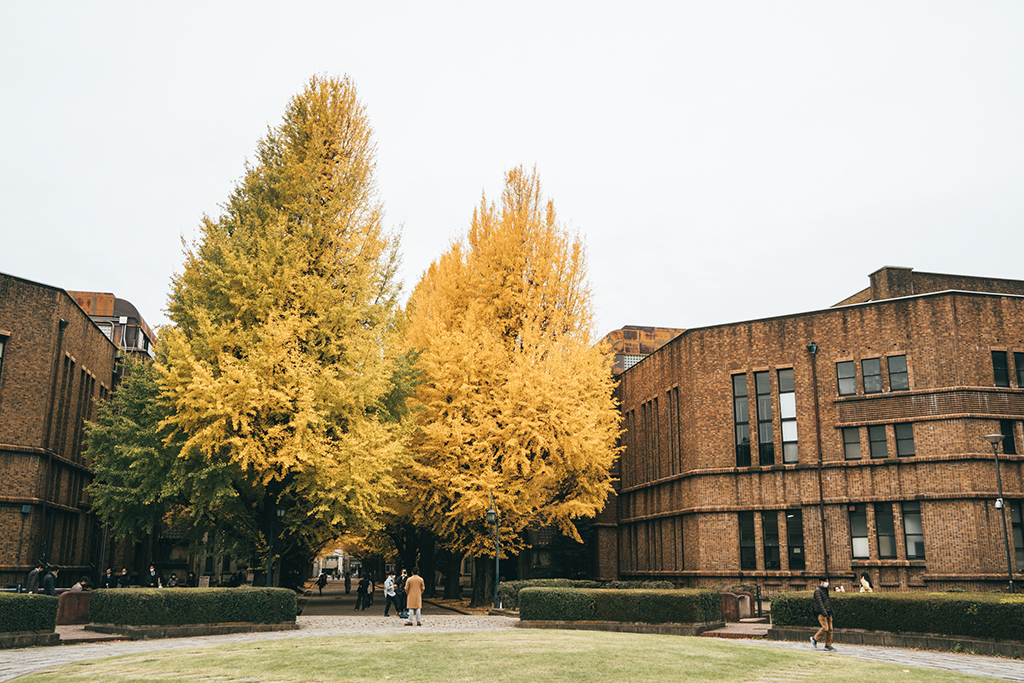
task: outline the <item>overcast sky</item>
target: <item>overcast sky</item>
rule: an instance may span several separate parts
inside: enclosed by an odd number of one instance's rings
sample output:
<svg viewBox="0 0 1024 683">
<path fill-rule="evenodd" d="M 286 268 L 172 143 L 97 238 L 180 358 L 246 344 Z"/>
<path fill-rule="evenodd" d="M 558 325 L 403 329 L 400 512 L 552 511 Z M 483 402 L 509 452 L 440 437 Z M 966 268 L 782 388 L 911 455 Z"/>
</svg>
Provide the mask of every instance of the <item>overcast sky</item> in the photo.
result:
<svg viewBox="0 0 1024 683">
<path fill-rule="evenodd" d="M 390 225 L 402 231 L 406 292 L 452 240 L 464 234 L 482 192 L 498 200 L 504 171 L 516 165 L 535 166 L 563 221 L 585 238 L 600 335 L 627 324 L 694 327 L 819 309 L 868 286 L 868 273 L 889 264 L 925 271 L 1024 279 L 1024 2 L 1000 2 L 596 2 L 206 2 L 7 2 L 0 11 L 0 232 L 0 271 L 68 289 L 108 291 L 134 303 L 150 324 L 163 324 L 170 279 L 182 264 L 181 239 L 194 240 L 202 214 L 216 215 L 268 126 L 277 126 L 287 102 L 314 73 L 353 77 L 377 135 L 379 188 Z"/>
</svg>

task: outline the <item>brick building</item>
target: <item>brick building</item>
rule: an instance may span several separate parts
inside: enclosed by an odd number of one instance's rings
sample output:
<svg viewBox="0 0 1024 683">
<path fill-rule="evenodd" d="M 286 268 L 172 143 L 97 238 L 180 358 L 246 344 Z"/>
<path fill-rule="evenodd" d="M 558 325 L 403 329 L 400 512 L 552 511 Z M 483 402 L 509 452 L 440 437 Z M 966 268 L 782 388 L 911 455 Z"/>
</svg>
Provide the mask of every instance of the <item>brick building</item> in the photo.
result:
<svg viewBox="0 0 1024 683">
<path fill-rule="evenodd" d="M 597 574 L 608 579 L 608 557 L 615 556 L 620 579 L 664 578 L 685 586 L 757 583 L 768 593 L 812 587 L 822 571 L 850 589 L 863 571 L 884 589 L 1005 589 L 1008 571 L 993 452 L 984 435 L 1004 434 L 999 456 L 1011 560 L 1016 579 L 1024 579 L 1024 537 L 1021 514 L 1024 435 L 1024 282 L 915 272 L 911 269 L 886 267 L 869 276 L 872 286 L 828 309 L 780 317 L 687 330 L 621 374 L 617 390 L 625 428 L 617 494 L 608 507 L 615 512 L 616 538 L 599 546 Z"/>
<path fill-rule="evenodd" d="M 41 559 L 66 569 L 59 577 L 60 584 L 71 585 L 82 572 L 92 575 L 101 553 L 101 535 L 84 490 L 92 477 L 83 457 L 85 420 L 95 419 L 95 399 L 107 397 L 113 387 L 117 348 L 64 290 L 0 273 L 0 585 L 8 586 L 24 580 L 34 561 Z"/>
</svg>

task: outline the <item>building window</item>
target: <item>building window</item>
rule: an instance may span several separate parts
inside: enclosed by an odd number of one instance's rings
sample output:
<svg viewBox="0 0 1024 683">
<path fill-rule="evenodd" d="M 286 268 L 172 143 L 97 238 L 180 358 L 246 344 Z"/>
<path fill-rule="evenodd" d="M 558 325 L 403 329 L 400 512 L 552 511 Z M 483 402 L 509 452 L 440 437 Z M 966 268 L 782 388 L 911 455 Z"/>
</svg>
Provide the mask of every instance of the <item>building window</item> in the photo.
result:
<svg viewBox="0 0 1024 683">
<path fill-rule="evenodd" d="M 898 457 L 907 457 L 915 455 L 915 450 L 913 428 L 913 424 L 909 423 L 895 425 L 896 447 Z"/>
<path fill-rule="evenodd" d="M 1016 455 L 1017 451 L 1015 441 L 1014 421 L 1010 420 L 1000 420 L 1000 433 L 1004 436 L 1002 443 L 1003 449 L 1003 453 L 1007 455 Z"/>
<path fill-rule="evenodd" d="M 787 528 L 787 539 L 789 566 L 790 571 L 804 570 L 805 568 L 802 514 L 802 510 L 793 510 L 787 512 L 786 526 Z"/>
<path fill-rule="evenodd" d="M 749 413 L 746 375 L 734 375 L 732 378 L 733 384 L 735 432 L 735 439 L 736 461 L 737 467 L 747 467 L 751 465 L 750 448 Z"/>
<path fill-rule="evenodd" d="M 842 428 L 843 443 L 845 459 L 850 460 L 858 460 L 862 458 L 860 438 L 860 432 L 859 428 L 854 427 L 852 428 Z"/>
<path fill-rule="evenodd" d="M 889 377 L 890 391 L 898 391 L 909 390 L 909 379 L 905 355 L 889 356 L 887 361 Z"/>
<path fill-rule="evenodd" d="M 923 541 L 923 532 L 920 506 L 919 502 L 907 502 L 902 504 L 902 514 L 908 559 L 921 559 L 925 557 Z"/>
<path fill-rule="evenodd" d="M 1024 571 L 1024 516 L 1022 516 L 1022 501 L 1011 501 L 1010 506 L 1012 533 L 1016 559 L 1016 568 L 1018 572 Z"/>
<path fill-rule="evenodd" d="M 778 370 L 778 379 L 780 406 L 780 412 L 782 432 L 783 456 L 783 463 L 798 463 L 798 447 L 794 376 L 792 369 Z"/>
<path fill-rule="evenodd" d="M 837 362 L 837 371 L 839 394 L 840 396 L 853 395 L 856 393 L 856 364 L 852 361 Z"/>
<path fill-rule="evenodd" d="M 1024 389 L 1024 353 L 1014 352 L 1014 361 L 1016 373 L 1017 387 Z"/>
<path fill-rule="evenodd" d="M 627 370 L 638 363 L 646 357 L 643 355 L 623 354 L 622 357 L 623 367 L 623 371 Z"/>
<path fill-rule="evenodd" d="M 1009 373 L 1007 352 L 1003 351 L 991 351 L 994 376 L 994 382 L 996 387 L 1009 387 Z"/>
<path fill-rule="evenodd" d="M 886 439 L 886 428 L 884 425 L 868 426 L 869 448 L 870 455 L 872 459 L 888 457 L 888 453 Z"/>
<path fill-rule="evenodd" d="M 9 338 L 4 336 L 0 336 L 0 377 L 2 377 L 3 364 L 4 360 L 4 355 L 6 344 Z"/>
<path fill-rule="evenodd" d="M 738 514 L 739 522 L 740 550 L 740 558 L 741 570 L 756 570 L 756 550 L 755 545 L 756 541 L 754 521 L 754 512 L 742 512 Z"/>
<path fill-rule="evenodd" d="M 896 558 L 896 541 L 893 509 L 891 503 L 876 503 L 874 506 L 876 530 L 878 545 L 879 558 L 884 559 Z"/>
<path fill-rule="evenodd" d="M 780 543 L 778 523 L 778 514 L 774 511 L 766 511 L 762 513 L 762 529 L 764 552 L 764 566 L 765 570 L 781 570 Z"/>
<path fill-rule="evenodd" d="M 756 372 L 755 377 L 755 385 L 758 427 L 759 465 L 765 466 L 775 464 L 772 413 L 772 402 L 769 376 L 769 372 Z"/>
<path fill-rule="evenodd" d="M 849 505 L 849 513 L 853 558 L 869 558 L 870 554 L 866 510 L 866 504 Z"/>
<path fill-rule="evenodd" d="M 880 363 L 880 359 L 876 358 L 872 359 L 866 359 L 862 361 L 862 366 L 864 389 L 864 394 L 881 393 L 882 389 L 882 379 Z"/>
</svg>

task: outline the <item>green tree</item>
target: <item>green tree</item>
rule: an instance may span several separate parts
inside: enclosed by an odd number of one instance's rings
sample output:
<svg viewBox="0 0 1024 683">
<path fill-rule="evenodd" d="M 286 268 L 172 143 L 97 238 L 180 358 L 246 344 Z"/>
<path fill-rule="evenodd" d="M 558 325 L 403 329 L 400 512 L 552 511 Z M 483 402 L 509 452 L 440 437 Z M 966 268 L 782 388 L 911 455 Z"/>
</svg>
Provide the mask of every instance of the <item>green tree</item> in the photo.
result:
<svg viewBox="0 0 1024 683">
<path fill-rule="evenodd" d="M 517 167 L 508 173 L 499 207 L 481 200 L 466 239 L 453 245 L 423 276 L 410 299 L 406 344 L 422 351 L 418 362 L 424 378 L 416 393 L 415 463 L 410 469 L 409 486 L 417 503 L 416 522 L 433 530 L 446 548 L 476 556 L 494 556 L 493 535 L 485 517 L 492 489 L 500 515 L 503 550 L 513 553 L 523 548 L 523 530 L 550 525 L 579 542 L 574 521 L 600 511 L 611 488 L 609 470 L 617 454 L 618 416 L 612 395 L 613 386 L 605 355 L 596 348 L 583 244 L 558 223 L 552 202 L 543 200 L 538 176 Z M 475 584 L 481 588 L 490 578 L 485 563 L 481 563 Z M 476 591 L 475 602 L 486 601 L 486 592 Z"/>
<path fill-rule="evenodd" d="M 174 280 L 168 310 L 172 325 L 162 330 L 154 370 L 163 416 L 164 443 L 175 453 L 174 467 L 153 473 L 157 478 L 180 472 L 204 480 L 186 492 L 173 485 L 160 496 L 174 524 L 197 536 L 213 528 L 240 552 L 256 557 L 266 552 L 272 524 L 278 547 L 313 554 L 353 523 L 370 524 L 383 509 L 382 500 L 397 493 L 393 471 L 407 460 L 408 417 L 404 399 L 411 391 L 413 357 L 400 352 L 401 314 L 396 302 L 397 239 L 385 231 L 374 179 L 375 153 L 370 126 L 351 80 L 315 77 L 289 103 L 282 122 L 259 142 L 255 158 L 216 219 L 203 218 L 201 239 L 186 250 L 185 269 Z M 94 458 L 107 457 L 97 441 Z M 275 515 L 278 507 L 287 510 L 283 521 Z"/>
</svg>

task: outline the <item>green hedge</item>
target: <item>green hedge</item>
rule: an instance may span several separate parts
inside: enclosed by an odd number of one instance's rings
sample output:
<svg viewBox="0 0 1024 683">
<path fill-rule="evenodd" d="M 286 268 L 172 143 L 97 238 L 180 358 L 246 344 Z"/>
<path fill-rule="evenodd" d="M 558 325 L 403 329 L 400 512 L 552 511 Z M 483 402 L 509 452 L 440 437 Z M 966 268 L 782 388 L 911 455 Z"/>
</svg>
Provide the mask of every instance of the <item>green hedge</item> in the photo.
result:
<svg viewBox="0 0 1024 683">
<path fill-rule="evenodd" d="M 3 591 L 0 595 L 0 632 L 41 631 L 54 632 L 59 604 L 57 597 L 41 595 L 9 593 Z"/>
<path fill-rule="evenodd" d="M 93 591 L 90 600 L 90 621 L 94 623 L 134 626 L 173 626 L 232 622 L 275 623 L 296 620 L 297 608 L 295 593 L 287 588 L 233 588 L 105 589 Z"/>
<path fill-rule="evenodd" d="M 898 633 L 928 633 L 984 639 L 1024 641 L 1024 597 L 1001 594 L 956 592 L 952 593 L 833 593 L 831 599 L 834 611 L 834 627 L 841 629 L 849 628 Z M 813 611 L 813 591 L 781 593 L 772 599 L 771 610 L 772 623 L 782 626 L 818 626 Z"/>
<path fill-rule="evenodd" d="M 528 587 L 519 592 L 520 618 L 524 620 L 550 620 L 636 622 L 652 624 L 671 623 L 703 623 L 721 620 L 721 597 L 717 591 L 697 589 L 670 590 L 630 589 L 560 588 Z"/>
<path fill-rule="evenodd" d="M 561 578 L 562 579 L 540 579 L 503 582 L 499 585 L 498 598 L 504 608 L 514 610 L 519 609 L 519 593 L 522 589 L 530 587 L 552 587 L 594 589 L 637 589 L 641 588 L 650 589 L 674 589 L 674 585 L 670 582 L 664 581 L 617 581 L 603 582 L 588 580 L 573 580 Z"/>
</svg>

